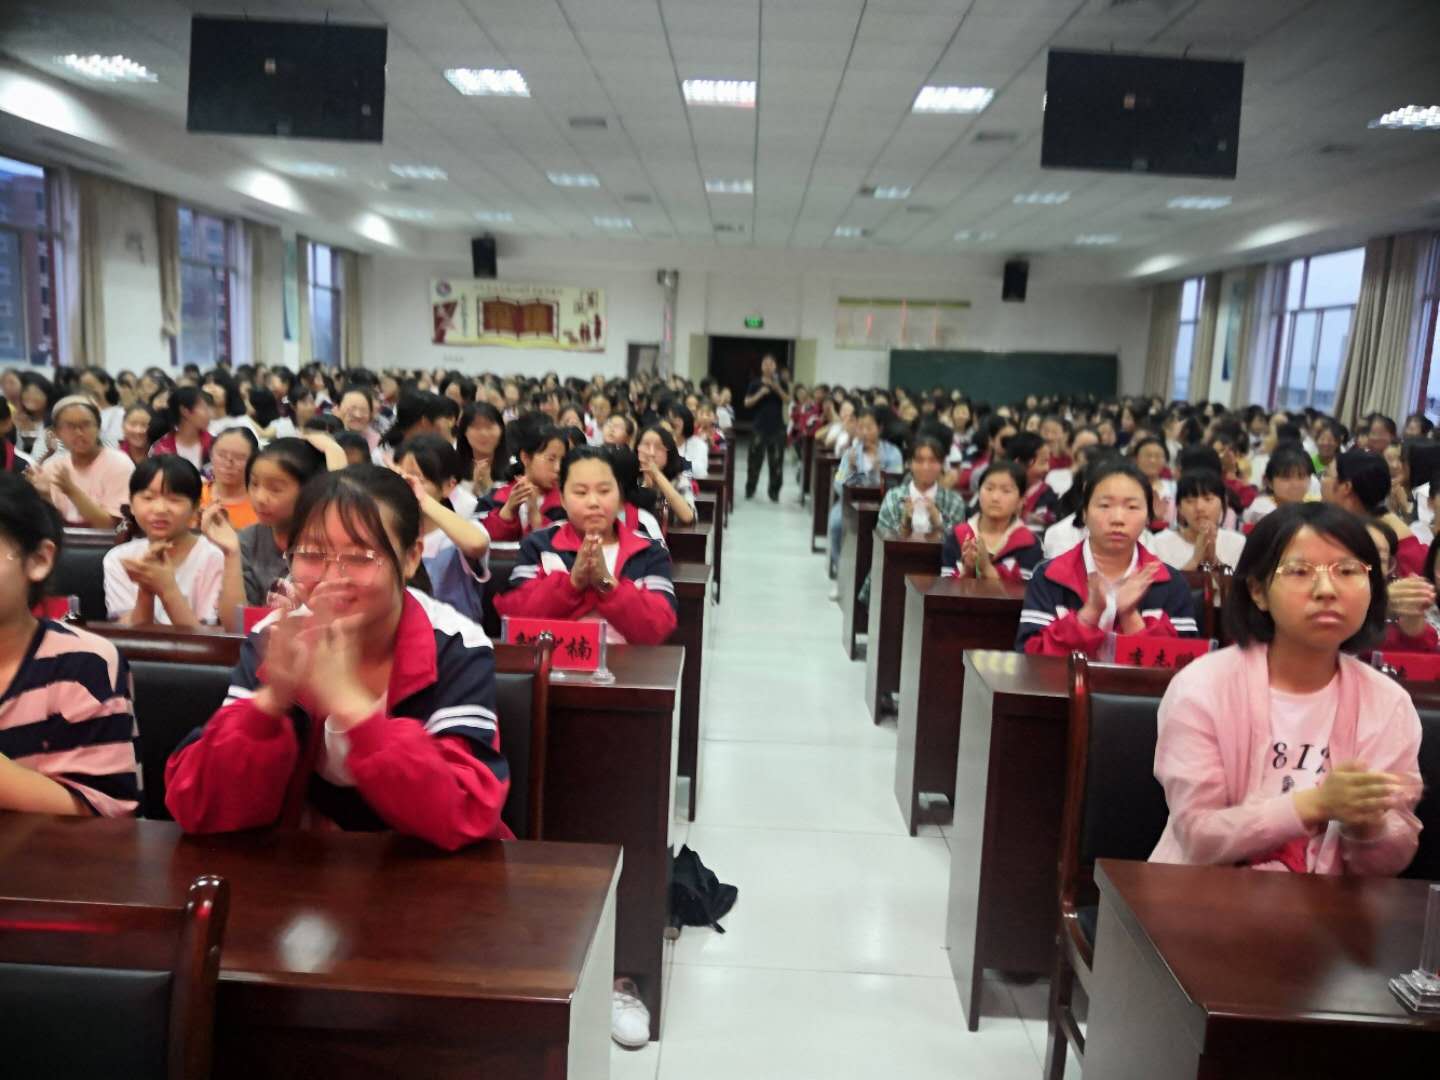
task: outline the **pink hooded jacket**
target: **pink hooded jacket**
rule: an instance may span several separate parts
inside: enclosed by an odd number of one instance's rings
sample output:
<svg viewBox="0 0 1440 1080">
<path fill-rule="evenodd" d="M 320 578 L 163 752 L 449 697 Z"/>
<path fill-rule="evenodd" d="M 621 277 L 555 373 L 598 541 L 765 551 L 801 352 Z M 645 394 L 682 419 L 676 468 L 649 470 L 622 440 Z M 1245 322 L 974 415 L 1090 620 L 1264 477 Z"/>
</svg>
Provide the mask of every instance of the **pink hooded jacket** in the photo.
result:
<svg viewBox="0 0 1440 1080">
<path fill-rule="evenodd" d="M 1343 834 L 1337 821 L 1311 833 L 1297 814 L 1291 795 L 1265 796 L 1260 791 L 1270 738 L 1267 646 L 1231 646 L 1198 659 L 1174 676 L 1159 707 L 1155 775 L 1165 790 L 1170 816 L 1150 862 L 1193 864 L 1241 864 L 1309 835 L 1308 862 L 1318 874 L 1396 875 L 1412 861 L 1421 825 L 1412 811 L 1422 792 L 1418 761 L 1421 730 L 1418 716 L 1406 691 L 1386 676 L 1348 655 L 1339 656 L 1339 707 L 1330 741 L 1330 761 L 1363 760 L 1370 769 L 1404 777 L 1409 788 L 1406 808 L 1388 810 L 1382 831 L 1370 841 L 1357 841 Z"/>
</svg>

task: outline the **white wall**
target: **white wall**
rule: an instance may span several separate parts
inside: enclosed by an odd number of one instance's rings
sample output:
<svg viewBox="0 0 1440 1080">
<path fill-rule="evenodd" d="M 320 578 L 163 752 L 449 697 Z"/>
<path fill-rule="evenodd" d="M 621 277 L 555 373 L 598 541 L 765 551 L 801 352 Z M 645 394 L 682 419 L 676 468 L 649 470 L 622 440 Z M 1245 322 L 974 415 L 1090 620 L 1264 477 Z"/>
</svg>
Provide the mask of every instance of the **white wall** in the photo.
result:
<svg viewBox="0 0 1440 1080">
<path fill-rule="evenodd" d="M 99 215 L 104 305 L 104 354 L 107 369 L 139 371 L 153 365 L 170 366 L 170 347 L 161 334 L 162 314 L 159 279 L 157 230 L 154 195 L 149 191 L 118 184 L 109 186 L 110 195 L 103 201 Z"/>
</svg>

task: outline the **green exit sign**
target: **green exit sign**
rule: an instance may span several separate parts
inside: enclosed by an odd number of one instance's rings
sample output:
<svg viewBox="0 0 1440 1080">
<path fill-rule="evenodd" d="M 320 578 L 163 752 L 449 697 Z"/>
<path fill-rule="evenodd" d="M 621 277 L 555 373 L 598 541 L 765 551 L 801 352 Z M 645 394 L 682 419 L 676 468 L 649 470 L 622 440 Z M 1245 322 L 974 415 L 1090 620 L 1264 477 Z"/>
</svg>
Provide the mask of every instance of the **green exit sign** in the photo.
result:
<svg viewBox="0 0 1440 1080">
<path fill-rule="evenodd" d="M 763 316 L 757 315 L 752 315 L 744 318 L 744 326 L 748 329 L 762 329 L 764 326 L 764 320 Z"/>
</svg>

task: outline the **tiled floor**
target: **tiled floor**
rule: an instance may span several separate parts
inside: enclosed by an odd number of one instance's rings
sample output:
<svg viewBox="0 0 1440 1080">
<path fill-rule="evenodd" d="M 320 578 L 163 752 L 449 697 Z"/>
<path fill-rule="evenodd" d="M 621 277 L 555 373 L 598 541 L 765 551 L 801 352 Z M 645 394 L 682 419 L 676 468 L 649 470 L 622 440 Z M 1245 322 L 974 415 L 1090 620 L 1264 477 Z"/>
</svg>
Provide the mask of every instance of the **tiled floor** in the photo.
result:
<svg viewBox="0 0 1440 1080">
<path fill-rule="evenodd" d="M 702 782 L 696 822 L 676 830 L 723 880 L 739 887 L 739 901 L 725 921 L 726 934 L 689 927 L 667 952 L 668 1006 L 661 1040 L 638 1052 L 612 1050 L 614 1080 L 886 1079 L 1039 1080 L 1044 1045 L 1045 987 L 993 984 L 979 1032 L 967 1032 L 943 947 L 949 859 L 945 831 L 930 825 L 919 838 L 906 835 L 892 791 L 894 723 L 875 727 L 863 703 L 864 665 L 846 660 L 840 646 L 840 609 L 828 600 L 824 556 L 808 554 L 810 510 L 799 506 L 792 471 L 778 505 L 763 497 L 738 503 L 726 535 L 724 603 L 714 610 L 706 657 L 708 686 L 702 714 Z"/>
</svg>

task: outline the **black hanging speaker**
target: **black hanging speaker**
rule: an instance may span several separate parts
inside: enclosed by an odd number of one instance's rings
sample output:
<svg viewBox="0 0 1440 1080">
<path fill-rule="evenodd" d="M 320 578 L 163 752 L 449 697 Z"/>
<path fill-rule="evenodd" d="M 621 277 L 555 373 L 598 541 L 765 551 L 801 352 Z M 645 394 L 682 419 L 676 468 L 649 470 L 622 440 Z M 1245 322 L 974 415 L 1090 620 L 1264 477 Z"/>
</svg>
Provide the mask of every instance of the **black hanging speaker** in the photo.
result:
<svg viewBox="0 0 1440 1080">
<path fill-rule="evenodd" d="M 472 254 L 472 276 L 478 279 L 493 279 L 497 277 L 497 257 L 495 236 L 486 235 L 473 238 L 471 242 Z"/>
<path fill-rule="evenodd" d="M 1028 278 L 1028 260 L 1008 260 L 1004 265 L 1002 298 L 1004 301 L 1023 302 L 1026 298 Z"/>
</svg>

